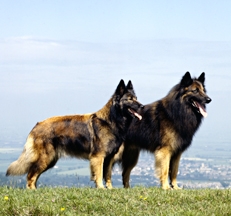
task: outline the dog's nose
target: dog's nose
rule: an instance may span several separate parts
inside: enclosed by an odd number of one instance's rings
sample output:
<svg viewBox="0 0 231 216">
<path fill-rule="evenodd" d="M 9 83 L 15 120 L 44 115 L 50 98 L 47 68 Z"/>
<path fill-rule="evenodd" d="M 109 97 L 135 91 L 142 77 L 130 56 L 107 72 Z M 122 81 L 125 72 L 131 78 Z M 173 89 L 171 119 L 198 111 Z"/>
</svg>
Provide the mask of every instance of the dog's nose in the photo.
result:
<svg viewBox="0 0 231 216">
<path fill-rule="evenodd" d="M 140 105 L 140 109 L 141 107 L 143 110 L 144 106 L 145 105 Z"/>
<path fill-rule="evenodd" d="M 211 98 L 207 97 L 206 99 L 206 103 L 209 103 L 213 100 Z"/>
</svg>

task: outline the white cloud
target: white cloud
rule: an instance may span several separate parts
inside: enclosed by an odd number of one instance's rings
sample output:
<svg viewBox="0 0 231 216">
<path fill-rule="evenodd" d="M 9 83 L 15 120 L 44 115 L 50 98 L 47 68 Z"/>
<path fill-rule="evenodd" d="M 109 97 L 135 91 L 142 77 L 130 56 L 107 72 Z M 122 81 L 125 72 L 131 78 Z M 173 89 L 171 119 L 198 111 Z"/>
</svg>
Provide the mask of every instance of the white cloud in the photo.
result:
<svg viewBox="0 0 231 216">
<path fill-rule="evenodd" d="M 1 88 L 5 91 L 7 83 L 11 82 L 16 85 L 10 89 L 13 91 L 21 90 L 23 92 L 30 90 L 31 92 L 44 91 L 48 89 L 71 88 L 62 83 L 75 83 L 89 81 L 96 85 L 103 85 L 122 78 L 134 80 L 140 88 L 145 82 L 145 88 L 163 88 L 163 83 L 156 81 L 165 75 L 165 86 L 171 86 L 172 81 L 178 82 L 181 77 L 186 71 L 190 71 L 193 76 L 198 76 L 203 70 L 211 80 L 218 80 L 211 78 L 220 75 L 230 76 L 229 73 L 231 65 L 229 58 L 231 55 L 230 43 L 226 42 L 209 42 L 186 40 L 165 40 L 143 41 L 133 41 L 121 43 L 89 43 L 77 41 L 60 41 L 43 38 L 36 38 L 29 36 L 7 38 L 0 41 L 0 70 L 3 75 Z M 72 84 L 76 88 L 81 86 Z M 227 84 L 222 88 L 229 88 Z M 225 79 L 223 83 L 226 83 L 228 79 Z M 216 84 L 214 88 L 219 88 Z M 14 87 L 19 85 L 19 89 Z"/>
</svg>

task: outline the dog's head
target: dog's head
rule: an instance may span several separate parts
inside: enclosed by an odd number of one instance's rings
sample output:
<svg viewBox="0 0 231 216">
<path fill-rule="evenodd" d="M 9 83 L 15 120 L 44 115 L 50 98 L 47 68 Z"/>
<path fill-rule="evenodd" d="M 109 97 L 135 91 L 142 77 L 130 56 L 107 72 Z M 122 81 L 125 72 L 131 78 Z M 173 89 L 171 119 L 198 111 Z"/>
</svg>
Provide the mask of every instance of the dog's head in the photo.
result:
<svg viewBox="0 0 231 216">
<path fill-rule="evenodd" d="M 205 78 L 205 74 L 204 72 L 197 78 L 192 79 L 190 73 L 188 72 L 186 72 L 184 76 L 182 78 L 180 84 L 181 97 L 183 101 L 187 103 L 190 107 L 198 113 L 202 115 L 203 117 L 207 117 L 206 106 L 206 104 L 211 102 L 211 98 L 206 94 L 205 84 L 204 86 Z"/>
<path fill-rule="evenodd" d="M 124 116 L 128 116 L 127 115 L 138 118 L 140 121 L 142 118 L 142 117 L 139 113 L 141 108 L 142 109 L 144 107 L 141 103 L 137 101 L 137 98 L 135 94 L 133 86 L 131 81 L 128 82 L 127 87 L 123 81 L 122 78 L 116 89 L 115 93 L 113 97 L 113 102 L 122 112 Z"/>
</svg>

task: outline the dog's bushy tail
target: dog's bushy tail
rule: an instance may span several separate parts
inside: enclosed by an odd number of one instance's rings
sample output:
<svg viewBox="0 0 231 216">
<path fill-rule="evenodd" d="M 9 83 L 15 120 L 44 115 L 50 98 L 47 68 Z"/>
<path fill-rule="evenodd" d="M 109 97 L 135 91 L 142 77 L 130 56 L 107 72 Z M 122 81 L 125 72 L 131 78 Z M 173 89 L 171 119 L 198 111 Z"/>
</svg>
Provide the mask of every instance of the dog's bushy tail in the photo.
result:
<svg viewBox="0 0 231 216">
<path fill-rule="evenodd" d="M 32 163 L 32 158 L 36 158 L 34 156 L 34 152 L 32 151 L 33 143 L 33 139 L 30 137 L 29 136 L 25 145 L 22 153 L 17 160 L 11 163 L 7 170 L 6 175 L 6 176 L 13 175 L 23 175 L 27 173 L 28 173 L 30 167 Z"/>
</svg>

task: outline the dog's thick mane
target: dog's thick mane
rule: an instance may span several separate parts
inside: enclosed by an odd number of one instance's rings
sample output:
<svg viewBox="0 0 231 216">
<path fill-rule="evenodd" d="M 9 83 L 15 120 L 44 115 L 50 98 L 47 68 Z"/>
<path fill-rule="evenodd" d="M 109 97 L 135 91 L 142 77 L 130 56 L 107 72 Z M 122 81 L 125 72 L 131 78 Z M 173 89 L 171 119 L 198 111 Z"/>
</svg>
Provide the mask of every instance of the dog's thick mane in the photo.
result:
<svg viewBox="0 0 231 216">
<path fill-rule="evenodd" d="M 179 85 L 181 84 L 176 84 L 170 91 L 163 99 L 158 101 L 157 104 L 157 111 L 159 108 L 160 112 L 163 112 L 170 122 L 172 122 L 175 128 L 179 133 L 183 140 L 187 140 L 187 146 L 181 144 L 181 148 L 185 149 L 186 148 L 190 145 L 193 137 L 195 133 L 199 128 L 201 124 L 202 120 L 202 115 L 196 112 L 193 109 L 191 105 L 187 105 L 184 103 L 186 103 L 182 97 L 184 93 L 184 89 Z M 196 78 L 192 81 L 194 82 L 198 82 Z M 187 127 L 184 126 L 187 125 Z"/>
<path fill-rule="evenodd" d="M 114 94 L 104 107 L 94 114 L 93 118 L 96 117 L 100 119 L 106 123 L 109 127 L 113 128 L 114 132 L 114 134 L 120 134 L 120 136 L 123 140 L 125 139 L 125 135 L 127 131 L 128 126 L 131 122 L 132 121 L 132 117 L 128 115 L 123 115 L 122 111 L 118 105 L 119 101 L 117 102 L 114 101 L 115 94 Z M 116 125 L 116 127 L 113 126 Z"/>
</svg>

